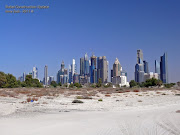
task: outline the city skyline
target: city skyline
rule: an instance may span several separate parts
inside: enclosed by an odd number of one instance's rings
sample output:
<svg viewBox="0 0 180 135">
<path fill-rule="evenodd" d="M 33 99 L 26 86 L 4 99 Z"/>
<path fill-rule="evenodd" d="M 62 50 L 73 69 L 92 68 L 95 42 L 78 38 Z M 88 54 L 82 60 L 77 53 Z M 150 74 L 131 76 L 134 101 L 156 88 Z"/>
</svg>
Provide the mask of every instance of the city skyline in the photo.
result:
<svg viewBox="0 0 180 135">
<path fill-rule="evenodd" d="M 41 1 L 41 5 L 48 5 L 51 7 L 47 10 L 36 11 L 32 14 L 10 14 L 4 13 L 4 5 L 21 5 L 23 0 L 15 1 L 7 0 L 2 2 L 2 8 L 0 8 L 1 15 L 3 19 L 0 23 L 1 24 L 0 41 L 0 45 L 3 51 L 0 54 L 0 70 L 6 73 L 12 73 L 17 77 L 22 76 L 22 72 L 28 73 L 34 66 L 38 66 L 39 77 L 42 81 L 44 72 L 44 65 L 48 65 L 48 74 L 56 77 L 56 74 L 63 59 L 67 68 L 69 63 L 71 65 L 73 57 L 76 61 L 78 73 L 79 71 L 79 59 L 87 52 L 90 57 L 94 53 L 98 56 L 106 56 L 109 62 L 109 68 L 111 69 L 115 58 L 117 57 L 128 74 L 128 80 L 134 79 L 134 64 L 137 62 L 135 58 L 137 49 L 142 49 L 145 54 L 146 54 L 144 58 L 148 63 L 150 72 L 154 70 L 154 59 L 159 61 L 159 55 L 161 55 L 165 52 L 168 52 L 168 60 L 169 82 L 176 82 L 180 80 L 180 63 L 175 61 L 180 58 L 179 50 L 180 50 L 179 42 L 180 44 L 180 26 L 179 28 L 180 19 L 179 14 L 180 10 L 179 6 L 180 2 L 176 0 L 172 2 L 167 0 L 163 1 L 120 1 L 94 1 L 96 0 L 88 1 Z M 23 4 L 30 5 L 36 5 L 40 3 L 37 1 L 23 1 Z"/>
<path fill-rule="evenodd" d="M 44 70 L 44 77 L 42 81 L 40 78 L 34 77 L 38 79 L 43 82 L 44 85 L 50 84 L 49 78 L 51 78 L 51 80 L 55 80 L 58 83 L 64 84 L 67 83 L 74 83 L 74 77 L 77 78 L 75 82 L 97 83 L 99 78 L 103 79 L 102 80 L 102 83 L 112 82 L 116 83 L 118 82 L 117 79 L 120 81 L 122 78 L 126 76 L 126 78 L 124 78 L 127 82 L 129 81 L 127 78 L 127 72 L 124 70 L 122 70 L 122 67 L 118 59 L 119 58 L 116 58 L 114 63 L 110 69 L 109 66 L 109 62 L 106 58 L 106 56 L 95 56 L 94 54 L 88 58 L 88 54 L 86 52 L 83 58 L 82 56 L 79 60 L 80 60 L 79 66 L 80 68 L 78 72 L 77 69 L 77 65 L 75 61 L 77 60 L 73 59 L 72 58 L 72 62 L 71 66 L 69 63 L 69 68 L 67 68 L 62 60 L 60 68 L 57 73 L 57 77 L 58 78 L 54 79 L 54 76 L 48 76 L 48 67 L 49 66 L 45 65 Z M 143 52 L 141 49 L 137 50 L 137 63 L 135 66 L 134 79 L 130 79 L 135 81 L 138 82 L 144 82 L 149 78 L 153 77 L 157 79 L 161 79 L 164 83 L 169 83 L 168 72 L 168 61 L 167 52 L 164 53 L 163 56 L 160 56 L 160 62 L 157 61 L 159 60 L 155 60 L 154 67 L 154 71 L 149 72 L 149 66 L 147 61 L 143 59 Z M 38 68 L 34 66 L 32 72 L 27 73 L 32 75 L 33 77 L 34 71 L 37 75 L 35 76 L 38 76 Z M 23 72 L 23 76 L 17 77 L 18 80 L 24 80 L 25 72 Z M 86 74 L 85 72 L 84 72 L 86 68 L 88 68 L 90 72 Z M 84 62 L 88 61 L 88 67 L 86 67 L 84 63 L 86 63 Z M 112 80 L 113 76 L 114 77 L 113 82 Z M 121 77 L 119 78 L 115 78 L 116 77 Z"/>
</svg>

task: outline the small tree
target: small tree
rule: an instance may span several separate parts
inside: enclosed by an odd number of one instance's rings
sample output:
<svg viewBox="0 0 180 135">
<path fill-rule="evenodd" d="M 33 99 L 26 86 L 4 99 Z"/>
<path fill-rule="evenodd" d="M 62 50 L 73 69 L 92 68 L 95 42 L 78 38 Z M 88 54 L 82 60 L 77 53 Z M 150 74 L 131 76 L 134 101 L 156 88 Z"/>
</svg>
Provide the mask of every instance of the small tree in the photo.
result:
<svg viewBox="0 0 180 135">
<path fill-rule="evenodd" d="M 16 78 L 11 74 L 7 74 L 6 76 L 7 82 L 5 86 L 7 88 L 13 88 L 18 87 L 18 84 Z"/>
<path fill-rule="evenodd" d="M 54 81 L 52 81 L 50 85 L 54 87 L 57 87 L 57 83 Z"/>
<path fill-rule="evenodd" d="M 4 72 L 0 72 L 0 88 L 6 87 L 5 86 L 6 82 L 7 84 L 6 74 Z"/>
<path fill-rule="evenodd" d="M 131 88 L 137 86 L 137 82 L 136 82 L 133 80 L 131 80 L 130 83 L 129 83 Z"/>
<path fill-rule="evenodd" d="M 97 82 L 96 87 L 101 87 L 102 85 L 102 79 L 100 77 L 98 80 L 98 84 Z"/>
<path fill-rule="evenodd" d="M 74 86 L 78 88 L 81 88 L 83 86 L 79 83 L 74 83 Z"/>
<path fill-rule="evenodd" d="M 26 75 L 25 79 L 25 83 L 26 87 L 32 87 L 32 82 L 33 78 L 32 80 L 32 75 Z"/>
<path fill-rule="evenodd" d="M 177 82 L 177 84 L 180 88 L 180 82 Z"/>
<path fill-rule="evenodd" d="M 61 82 L 59 82 L 58 85 L 61 86 L 62 86 Z"/>
</svg>

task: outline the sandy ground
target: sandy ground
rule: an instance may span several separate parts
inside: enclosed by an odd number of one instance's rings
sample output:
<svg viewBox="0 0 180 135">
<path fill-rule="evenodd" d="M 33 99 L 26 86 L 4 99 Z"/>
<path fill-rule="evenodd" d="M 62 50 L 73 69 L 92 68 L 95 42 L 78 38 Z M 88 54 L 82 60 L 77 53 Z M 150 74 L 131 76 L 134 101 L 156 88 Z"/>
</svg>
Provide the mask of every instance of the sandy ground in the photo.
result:
<svg viewBox="0 0 180 135">
<path fill-rule="evenodd" d="M 103 94 L 99 93 L 91 99 L 79 99 L 85 103 L 81 104 L 73 104 L 72 102 L 76 97 L 78 95 L 72 95 L 67 97 L 63 95 L 58 96 L 53 98 L 47 97 L 41 97 L 38 101 L 27 103 L 22 103 L 28 97 L 22 96 L 18 98 L 0 97 L 0 135 L 30 135 L 34 134 L 39 135 L 73 135 L 141 135 L 180 135 L 180 113 L 176 113 L 180 108 L 180 96 L 174 95 L 180 92 L 175 90 L 174 90 L 158 91 L 139 92 L 117 93 L 112 94 L 108 97 Z M 103 99 L 103 101 L 99 103 L 98 99 Z"/>
</svg>

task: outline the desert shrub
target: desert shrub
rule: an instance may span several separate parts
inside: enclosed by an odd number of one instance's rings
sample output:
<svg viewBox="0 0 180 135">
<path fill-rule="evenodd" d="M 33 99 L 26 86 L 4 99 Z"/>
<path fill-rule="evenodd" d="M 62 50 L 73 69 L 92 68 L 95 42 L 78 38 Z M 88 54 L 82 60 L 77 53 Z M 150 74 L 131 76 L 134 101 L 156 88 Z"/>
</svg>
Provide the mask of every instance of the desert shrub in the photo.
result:
<svg viewBox="0 0 180 135">
<path fill-rule="evenodd" d="M 57 83 L 54 81 L 52 81 L 50 85 L 54 87 L 57 87 Z"/>
<path fill-rule="evenodd" d="M 111 97 L 112 96 L 108 94 L 104 95 L 107 97 Z"/>
<path fill-rule="evenodd" d="M 164 92 L 162 95 L 166 95 Z"/>
<path fill-rule="evenodd" d="M 82 85 L 79 83 L 74 83 L 74 86 L 78 88 L 82 88 Z"/>
<path fill-rule="evenodd" d="M 29 96 L 27 99 L 27 102 L 31 102 L 31 98 Z"/>
<path fill-rule="evenodd" d="M 103 79 L 99 78 L 98 83 L 96 85 L 97 89 L 98 88 L 102 86 L 102 80 Z"/>
<path fill-rule="evenodd" d="M 174 86 L 176 84 L 174 83 L 168 83 L 170 84 L 165 84 L 163 85 L 167 88 L 170 88 Z"/>
<path fill-rule="evenodd" d="M 104 100 L 100 99 L 98 101 L 102 102 Z"/>
<path fill-rule="evenodd" d="M 138 85 L 137 82 L 136 82 L 133 80 L 131 80 L 130 83 L 129 83 L 131 88 L 137 86 Z"/>
<path fill-rule="evenodd" d="M 83 103 L 83 101 L 79 100 L 73 100 L 72 103 Z"/>
<path fill-rule="evenodd" d="M 138 102 L 142 102 L 142 100 L 138 100 Z"/>
<path fill-rule="evenodd" d="M 180 113 L 180 110 L 177 110 L 176 113 Z"/>
<path fill-rule="evenodd" d="M 34 101 L 38 101 L 38 98 L 33 97 L 32 100 Z"/>
<path fill-rule="evenodd" d="M 133 90 L 133 92 L 139 92 L 139 90 Z"/>
<path fill-rule="evenodd" d="M 106 83 L 108 84 L 104 85 L 104 88 L 108 88 L 113 86 L 112 85 L 111 83 Z"/>
</svg>

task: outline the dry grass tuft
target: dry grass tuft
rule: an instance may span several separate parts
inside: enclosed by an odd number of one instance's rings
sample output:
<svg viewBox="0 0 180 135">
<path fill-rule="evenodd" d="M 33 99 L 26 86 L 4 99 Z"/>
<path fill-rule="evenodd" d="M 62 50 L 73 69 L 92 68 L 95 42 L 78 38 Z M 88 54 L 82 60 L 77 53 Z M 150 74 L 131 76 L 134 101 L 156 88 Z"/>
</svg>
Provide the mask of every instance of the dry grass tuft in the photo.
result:
<svg viewBox="0 0 180 135">
<path fill-rule="evenodd" d="M 31 98 L 29 96 L 27 99 L 27 102 L 31 102 Z"/>
<path fill-rule="evenodd" d="M 139 92 L 139 90 L 133 90 L 133 92 Z"/>
<path fill-rule="evenodd" d="M 106 93 L 105 97 L 111 97 L 111 95 L 107 94 Z"/>
<path fill-rule="evenodd" d="M 180 110 L 177 110 L 176 113 L 180 113 Z"/>
<path fill-rule="evenodd" d="M 142 100 L 138 100 L 138 102 L 142 102 Z"/>
</svg>

